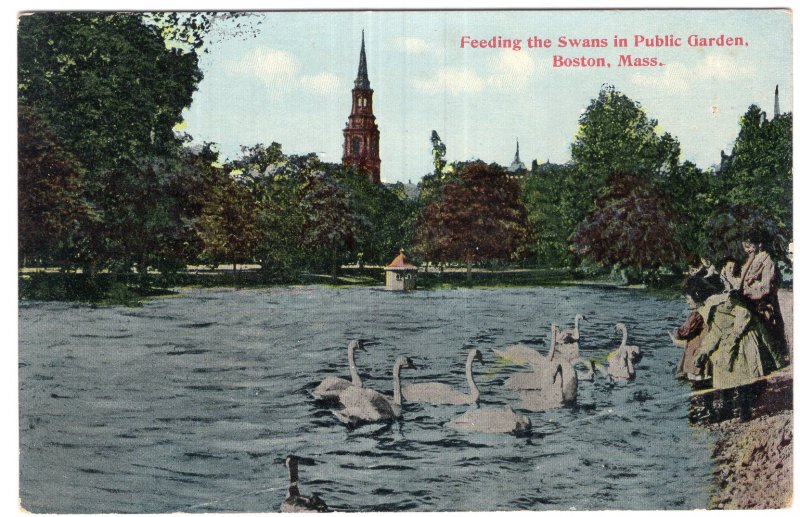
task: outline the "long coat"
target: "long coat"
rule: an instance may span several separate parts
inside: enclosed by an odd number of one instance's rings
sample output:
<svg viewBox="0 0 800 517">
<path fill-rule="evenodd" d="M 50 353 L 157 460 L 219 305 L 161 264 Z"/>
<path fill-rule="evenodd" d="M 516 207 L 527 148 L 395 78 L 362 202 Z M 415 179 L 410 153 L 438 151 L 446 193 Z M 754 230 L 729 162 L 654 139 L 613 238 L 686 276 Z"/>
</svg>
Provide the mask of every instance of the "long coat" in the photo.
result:
<svg viewBox="0 0 800 517">
<path fill-rule="evenodd" d="M 703 355 L 708 356 L 712 366 L 714 388 L 727 388 L 746 384 L 782 365 L 782 359 L 775 349 L 761 320 L 735 296 L 725 293 L 709 297 L 698 310 L 706 323 L 708 330 L 697 353 L 698 360 Z"/>
</svg>

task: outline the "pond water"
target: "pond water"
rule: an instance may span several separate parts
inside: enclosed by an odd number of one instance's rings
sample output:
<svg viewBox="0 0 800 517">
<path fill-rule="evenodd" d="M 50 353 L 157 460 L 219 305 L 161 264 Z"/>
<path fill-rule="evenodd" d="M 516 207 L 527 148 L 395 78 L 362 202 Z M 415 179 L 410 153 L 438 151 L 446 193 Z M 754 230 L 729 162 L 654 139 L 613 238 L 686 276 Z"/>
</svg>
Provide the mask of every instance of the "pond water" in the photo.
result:
<svg viewBox="0 0 800 517">
<path fill-rule="evenodd" d="M 707 507 L 711 471 L 708 434 L 687 424 L 689 386 L 674 379 L 673 372 L 682 350 L 672 345 L 666 333 L 684 320 L 685 303 L 632 291 L 583 287 L 443 290 L 394 293 L 377 288 L 296 287 L 253 290 L 186 290 L 179 296 L 150 300 L 141 307 L 94 307 L 64 303 L 20 302 L 20 488 L 23 507 L 30 511 L 70 513 L 274 512 L 283 500 L 288 482 L 283 460 L 289 452 L 300 456 L 300 492 L 319 494 L 331 509 L 345 511 L 414 511 L 548 509 L 682 509 Z M 469 347 L 479 347 L 486 362 L 473 368 L 483 407 L 515 406 L 518 396 L 502 387 L 506 377 L 521 368 L 499 362 L 490 350 L 521 342 L 545 352 L 551 321 L 570 326 L 577 311 L 588 316 L 581 328 L 583 356 L 602 358 L 620 343 L 613 324 L 623 321 L 629 328 L 629 342 L 640 346 L 644 354 L 634 382 L 580 381 L 577 407 L 525 413 L 532 421 L 532 432 L 523 436 L 478 434 L 446 428 L 444 424 L 469 408 L 405 404 L 402 420 L 389 426 L 348 429 L 311 398 L 308 391 L 327 375 L 347 376 L 346 343 L 355 337 L 375 341 L 355 358 L 366 386 L 391 392 L 391 369 L 397 355 L 411 356 L 419 369 L 403 371 L 403 382 L 441 380 L 466 390 L 464 363 Z"/>
</svg>

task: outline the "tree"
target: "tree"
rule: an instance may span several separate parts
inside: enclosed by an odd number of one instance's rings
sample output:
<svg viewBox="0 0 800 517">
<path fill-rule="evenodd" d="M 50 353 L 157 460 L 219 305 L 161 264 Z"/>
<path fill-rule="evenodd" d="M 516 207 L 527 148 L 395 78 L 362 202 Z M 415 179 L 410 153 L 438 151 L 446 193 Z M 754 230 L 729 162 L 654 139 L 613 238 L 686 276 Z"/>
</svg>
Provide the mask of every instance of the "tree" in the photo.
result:
<svg viewBox="0 0 800 517">
<path fill-rule="evenodd" d="M 721 210 L 708 219 L 706 226 L 706 233 L 708 237 L 704 249 L 704 256 L 713 263 L 719 265 L 728 257 L 733 257 L 739 264 L 743 264 L 746 257 L 740 244 L 745 240 L 751 239 L 755 235 L 759 236 L 768 252 L 774 257 L 788 263 L 786 255 L 787 242 L 782 225 L 772 217 L 749 205 L 735 205 L 735 206 Z"/>
<path fill-rule="evenodd" d="M 571 149 L 575 178 L 572 193 L 574 207 L 580 221 L 591 208 L 593 199 L 608 185 L 607 178 L 619 171 L 623 171 L 650 179 L 663 175 L 678 166 L 680 151 L 679 143 L 668 133 L 659 135 L 657 131 L 658 121 L 647 117 L 639 103 L 632 100 L 611 86 L 606 85 L 600 91 L 597 98 L 592 100 L 579 119 L 579 127 Z"/>
<path fill-rule="evenodd" d="M 740 131 L 734 144 L 729 165 L 720 173 L 718 191 L 726 206 L 719 211 L 737 215 L 740 211 L 730 211 L 734 207 L 747 206 L 778 225 L 778 230 L 782 239 L 791 240 L 792 234 L 792 113 L 778 115 L 772 120 L 767 120 L 766 115 L 757 105 L 751 105 L 740 121 Z"/>
<path fill-rule="evenodd" d="M 217 179 L 217 185 L 207 193 L 207 197 L 196 223 L 197 232 L 203 243 L 201 258 L 215 265 L 222 263 L 232 263 L 235 274 L 237 264 L 252 262 L 256 247 L 261 239 L 257 217 L 259 207 L 254 197 L 244 185 L 229 176 L 222 174 Z"/>
<path fill-rule="evenodd" d="M 81 196 L 84 171 L 77 158 L 64 148 L 45 121 L 31 108 L 21 105 L 18 112 L 19 133 L 18 142 L 18 162 L 19 256 L 20 264 L 34 259 L 49 264 L 72 265 L 81 259 L 81 238 L 88 222 L 95 214 Z"/>
<path fill-rule="evenodd" d="M 558 165 L 548 163 L 534 167 L 526 174 L 521 183 L 522 198 L 529 215 L 531 226 L 536 229 L 536 238 L 532 252 L 535 262 L 541 266 L 562 267 L 568 265 L 571 257 L 569 250 L 569 238 L 580 221 L 576 217 L 571 191 L 574 174 L 572 165 Z"/>
<path fill-rule="evenodd" d="M 578 256 L 588 258 L 606 265 L 616 265 L 631 269 L 636 273 L 676 264 L 683 258 L 683 248 L 678 240 L 674 222 L 675 214 L 665 197 L 642 177 L 632 174 L 620 173 L 609 177 L 609 189 L 597 199 L 595 208 L 590 212 L 571 238 L 574 251 Z"/>
<path fill-rule="evenodd" d="M 204 28 L 191 16 L 148 15 L 143 13 L 45 12 L 21 16 L 19 23 L 19 57 L 18 90 L 20 103 L 37 111 L 52 129 L 56 137 L 84 168 L 81 195 L 96 215 L 85 227 L 80 263 L 90 274 L 103 265 L 122 270 L 135 266 L 143 273 L 151 266 L 167 267 L 173 262 L 170 251 L 181 232 L 180 212 L 168 187 L 180 164 L 180 141 L 172 131 L 203 75 L 198 68 L 197 44 L 187 43 L 193 33 L 199 38 Z M 173 30 L 172 23 L 186 23 L 185 30 Z"/>
<path fill-rule="evenodd" d="M 502 168 L 495 164 L 489 165 L 478 161 L 464 164 L 456 168 L 454 176 L 447 181 L 442 189 L 441 198 L 429 204 L 418 221 L 415 245 L 416 252 L 428 260 L 439 262 L 458 261 L 466 263 L 469 267 L 476 262 L 493 260 L 510 261 L 521 257 L 528 247 L 534 232 L 529 223 L 527 211 L 521 202 L 519 186 L 515 181 L 507 176 Z"/>
</svg>

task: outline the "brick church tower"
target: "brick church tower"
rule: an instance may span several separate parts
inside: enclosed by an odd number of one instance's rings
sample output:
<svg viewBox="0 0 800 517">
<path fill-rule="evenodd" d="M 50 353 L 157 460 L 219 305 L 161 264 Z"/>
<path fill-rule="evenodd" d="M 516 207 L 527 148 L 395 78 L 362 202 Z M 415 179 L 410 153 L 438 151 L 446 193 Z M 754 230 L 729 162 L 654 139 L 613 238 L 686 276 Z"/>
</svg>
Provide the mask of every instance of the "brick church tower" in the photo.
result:
<svg viewBox="0 0 800 517">
<path fill-rule="evenodd" d="M 352 92 L 352 108 L 344 131 L 343 157 L 342 161 L 344 165 L 355 165 L 362 171 L 367 174 L 373 184 L 380 184 L 379 132 L 372 109 L 372 91 L 368 77 L 364 39 L 364 35 L 362 30 L 362 42 L 358 72 Z"/>
</svg>

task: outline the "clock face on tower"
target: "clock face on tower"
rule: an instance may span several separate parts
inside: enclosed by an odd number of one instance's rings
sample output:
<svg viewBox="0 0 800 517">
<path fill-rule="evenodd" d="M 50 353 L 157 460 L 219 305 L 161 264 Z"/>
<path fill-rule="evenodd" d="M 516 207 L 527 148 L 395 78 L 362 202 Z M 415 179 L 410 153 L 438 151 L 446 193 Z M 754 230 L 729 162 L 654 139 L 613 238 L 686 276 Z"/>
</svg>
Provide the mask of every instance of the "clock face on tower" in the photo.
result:
<svg viewBox="0 0 800 517">
<path fill-rule="evenodd" d="M 362 172 L 368 175 L 371 181 L 376 184 L 380 184 L 380 180 L 379 132 L 372 109 L 372 91 L 368 76 L 364 37 L 362 31 L 362 43 L 358 71 L 352 92 L 352 102 L 351 113 L 343 131 L 344 137 L 342 162 L 346 165 L 354 165 Z"/>
</svg>

